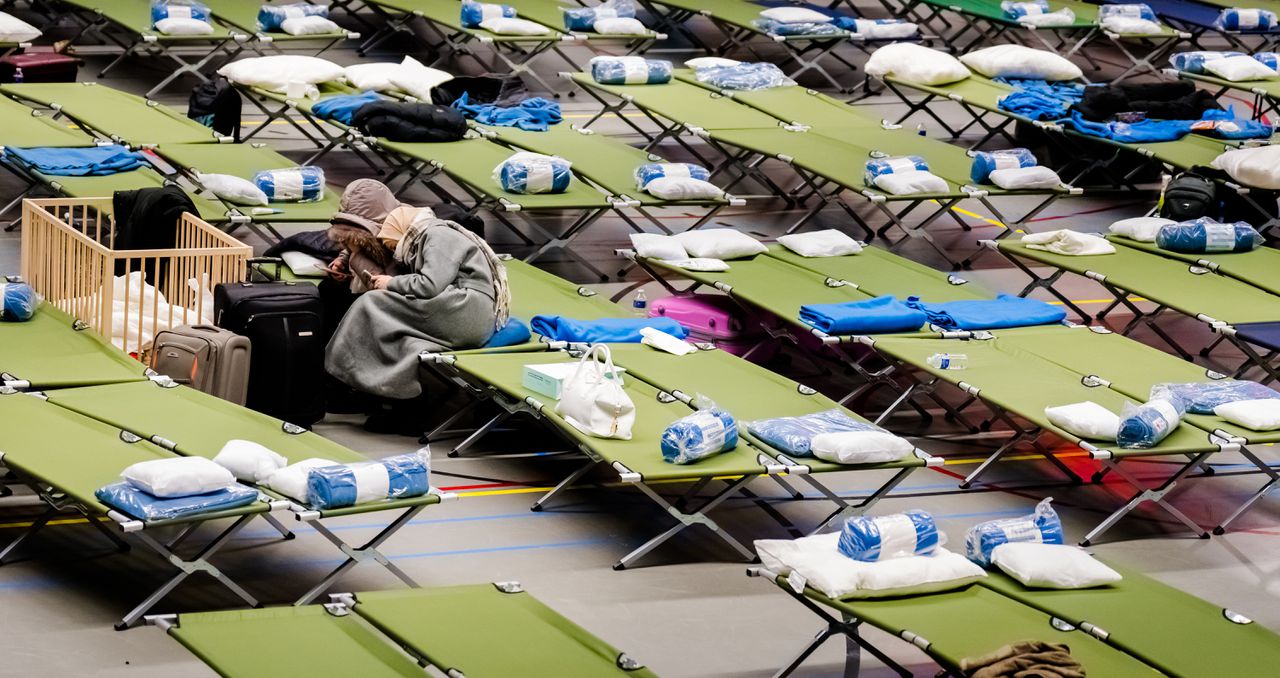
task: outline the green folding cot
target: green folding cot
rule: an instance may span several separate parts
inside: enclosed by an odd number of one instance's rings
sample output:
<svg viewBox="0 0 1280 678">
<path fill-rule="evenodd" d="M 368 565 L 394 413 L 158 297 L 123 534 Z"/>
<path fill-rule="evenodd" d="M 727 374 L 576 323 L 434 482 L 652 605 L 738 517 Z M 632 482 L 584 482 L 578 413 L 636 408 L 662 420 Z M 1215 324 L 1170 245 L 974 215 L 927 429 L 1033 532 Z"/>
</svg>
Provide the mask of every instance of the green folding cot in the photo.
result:
<svg viewBox="0 0 1280 678">
<path fill-rule="evenodd" d="M 188 73 L 204 82 L 210 79 L 209 73 L 237 56 L 252 36 L 218 25 L 214 25 L 212 33 L 204 35 L 166 35 L 154 30 L 150 10 L 150 0 L 62 0 L 61 5 L 68 10 L 65 14 L 80 22 L 81 28 L 70 42 L 78 43 L 86 36 L 91 35 L 120 48 L 122 52 L 98 73 L 98 77 L 103 77 L 121 63 L 133 57 L 148 57 L 161 58 L 178 66 L 147 92 L 148 98 Z"/>
<path fill-rule="evenodd" d="M 275 52 L 282 52 L 281 43 L 292 45 L 296 43 L 314 43 L 321 40 L 324 44 L 314 53 L 319 55 L 343 40 L 356 40 L 360 38 L 360 32 L 343 30 L 295 36 L 284 32 L 268 32 L 261 30 L 257 20 L 259 10 L 265 3 L 260 0 L 201 0 L 212 11 L 215 19 L 238 31 L 254 36 L 251 48 L 260 53 L 269 49 Z"/>
<path fill-rule="evenodd" d="M 319 96 L 315 101 L 308 98 L 294 99 L 283 93 L 232 83 L 256 107 L 265 115 L 261 123 L 241 136 L 242 143 L 248 141 L 278 122 L 288 124 L 318 149 L 304 160 L 302 164 L 312 164 L 333 150 L 342 149 L 351 151 L 371 169 L 380 173 L 383 167 L 368 156 L 362 145 L 376 153 L 375 141 L 366 138 L 359 130 L 335 120 L 318 117 L 312 111 L 313 105 L 328 97 L 360 94 L 357 90 L 344 83 L 329 82 L 316 84 Z"/>
<path fill-rule="evenodd" d="M 18 390 L 32 390 L 142 381 L 148 379 L 149 369 L 104 340 L 96 333 L 61 310 L 48 303 L 42 303 L 31 320 L 24 322 L 0 322 L 0 387 Z"/>
<path fill-rule="evenodd" d="M 102 139 L 139 148 L 171 143 L 229 143 L 232 139 L 220 136 L 211 129 L 158 102 L 93 82 L 68 83 L 19 83 L 0 86 L 0 94 L 52 111 L 54 120 L 65 117 L 89 134 Z"/>
<path fill-rule="evenodd" d="M 533 678 L 595 678 L 605 676 L 652 678 L 655 674 L 639 662 L 543 604 L 514 581 L 394 592 L 335 594 L 330 604 L 295 607 L 150 616 L 147 622 L 163 630 L 222 676 L 317 675 L 355 675 L 371 678 L 402 678 L 414 676 L 445 675 L 456 678 L 504 678 L 517 675 Z"/>
<path fill-rule="evenodd" d="M 582 31 L 572 31 L 567 28 L 564 17 L 565 4 L 557 0 L 511 0 L 508 4 L 516 9 L 518 16 L 570 34 L 589 47 L 621 47 L 627 55 L 646 52 L 656 41 L 663 40 L 667 37 L 664 33 L 647 30 L 643 33 L 635 35 L 613 35 Z"/>
<path fill-rule="evenodd" d="M 1246 252 L 1179 253 L 1163 249 L 1152 242 L 1143 242 L 1113 234 L 1106 237 L 1115 246 L 1146 252 L 1152 255 L 1180 261 L 1210 270 L 1214 273 L 1251 285 L 1274 295 L 1280 295 L 1280 250 L 1270 246 L 1265 246 Z"/>
</svg>

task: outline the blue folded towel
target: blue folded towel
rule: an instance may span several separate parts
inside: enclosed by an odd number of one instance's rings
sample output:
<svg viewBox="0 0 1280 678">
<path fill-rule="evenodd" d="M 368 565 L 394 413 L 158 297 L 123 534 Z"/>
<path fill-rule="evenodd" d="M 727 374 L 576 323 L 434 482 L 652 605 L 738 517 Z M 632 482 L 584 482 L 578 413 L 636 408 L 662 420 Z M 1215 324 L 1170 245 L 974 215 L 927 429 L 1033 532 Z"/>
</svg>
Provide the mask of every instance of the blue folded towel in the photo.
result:
<svg viewBox="0 0 1280 678">
<path fill-rule="evenodd" d="M 927 320 L 926 313 L 910 307 L 891 296 L 882 296 L 869 300 L 853 302 L 805 305 L 800 308 L 799 317 L 802 321 L 828 334 L 834 335 L 891 333 L 915 331 L 921 328 Z"/>
<path fill-rule="evenodd" d="M 486 343 L 483 348 L 497 348 L 522 344 L 531 340 L 531 332 L 529 326 L 519 319 L 511 317 L 504 327 L 496 331 Z"/>
<path fill-rule="evenodd" d="M 104 176 L 137 169 L 147 164 L 143 154 L 129 150 L 121 145 L 112 144 L 103 146 L 80 148 L 63 148 L 41 147 L 26 148 L 6 147 L 3 152 L 40 173 L 53 176 Z"/>
<path fill-rule="evenodd" d="M 812 457 L 811 445 L 813 438 L 820 434 L 849 432 L 882 431 L 883 429 L 868 422 L 856 420 L 840 409 L 832 409 L 826 411 L 799 416 L 783 417 L 745 422 L 748 431 L 772 447 L 793 456 Z"/>
<path fill-rule="evenodd" d="M 1050 505 L 1051 499 L 1044 499 L 1038 503 L 1033 513 L 1022 517 L 995 520 L 979 523 L 970 528 L 965 537 L 966 557 L 976 564 L 986 567 L 990 565 L 992 553 L 996 547 L 1006 543 L 1021 543 L 1025 542 L 1053 544 L 1064 544 L 1062 525 L 1059 517 Z"/>
<path fill-rule="evenodd" d="M 1192 74 L 1205 74 L 1204 64 L 1208 61 L 1222 58 L 1244 56 L 1243 52 L 1229 51 L 1201 51 L 1178 52 L 1170 57 L 1170 63 L 1176 70 Z"/>
<path fill-rule="evenodd" d="M 1271 11 L 1259 9 L 1240 8 L 1236 7 L 1222 10 L 1217 22 L 1222 29 L 1231 31 L 1254 32 L 1268 32 L 1276 29 L 1277 15 Z"/>
<path fill-rule="evenodd" d="M 872 562 L 914 555 L 931 555 L 940 545 L 940 537 L 934 518 L 926 511 L 915 509 L 903 513 L 877 517 L 855 516 L 845 520 L 838 543 L 838 549 L 844 555 L 857 561 Z"/>
<path fill-rule="evenodd" d="M 674 320 L 665 317 L 643 318 L 608 318 L 591 320 L 575 319 L 561 316 L 535 315 L 529 324 L 533 332 L 540 335 L 549 341 L 564 341 L 578 343 L 639 343 L 642 338 L 640 330 L 647 327 L 653 328 L 681 339 L 688 337 L 688 330 Z"/>
<path fill-rule="evenodd" d="M 15 322 L 26 321 L 33 317 L 40 302 L 40 298 L 34 290 L 28 284 L 17 282 L 0 282 L 0 321 Z"/>
<path fill-rule="evenodd" d="M 1058 323 L 1067 317 L 1065 311 L 1061 308 L 1039 300 L 1019 297 L 1007 294 L 1000 294 L 993 300 L 967 300 L 939 303 L 921 302 L 918 297 L 909 297 L 905 304 L 910 307 L 927 313 L 929 323 L 945 330 L 985 330 L 1031 326 Z"/>
<path fill-rule="evenodd" d="M 528 131 L 547 131 L 550 125 L 557 124 L 563 120 L 559 104 L 541 97 L 526 98 L 513 106 L 499 106 L 495 104 L 470 104 L 469 92 L 465 92 L 450 105 L 468 119 L 473 119 L 482 124 L 499 127 L 516 127 Z"/>
<path fill-rule="evenodd" d="M 671 80 L 673 71 L 671 61 L 648 59 L 640 57 L 628 56 L 630 57 L 596 57 L 591 60 L 591 71 L 593 79 L 598 83 L 609 85 L 651 84 L 664 84 Z"/>
<path fill-rule="evenodd" d="M 312 104 L 312 112 L 318 117 L 339 122 L 345 125 L 350 125 L 356 112 L 363 106 L 381 100 L 380 94 L 373 91 L 367 91 L 359 94 L 329 96 Z"/>
<path fill-rule="evenodd" d="M 1037 166 L 1037 159 L 1027 148 L 1013 148 L 988 152 L 980 151 L 975 152 L 971 169 L 971 180 L 976 184 L 982 184 L 987 182 L 991 173 L 999 169 L 1032 167 Z"/>
<path fill-rule="evenodd" d="M 1157 233 L 1156 240 L 1157 247 L 1169 251 L 1183 253 L 1244 252 L 1254 250 L 1263 244 L 1263 237 L 1250 225 L 1244 222 L 1225 224 L 1207 217 L 1203 217 L 1198 219 L 1163 225 Z"/>
<path fill-rule="evenodd" d="M 136 519 L 152 521 L 176 519 L 248 505 L 257 500 L 259 496 L 258 491 L 237 483 L 213 492 L 172 498 L 158 498 L 123 481 L 105 486 L 96 490 L 95 495 L 99 501 Z"/>
<path fill-rule="evenodd" d="M 378 461 L 345 465 L 341 464 L 314 468 L 308 472 L 308 504 L 320 509 L 332 509 L 352 506 L 378 500 L 410 498 L 427 494 L 430 490 L 428 465 L 418 453 L 388 457 Z"/>
<path fill-rule="evenodd" d="M 305 2 L 298 2 L 285 5 L 270 5 L 264 4 L 260 7 L 257 17 L 258 30 L 265 32 L 283 32 L 282 25 L 287 18 L 298 18 L 310 16 L 329 17 L 329 7 L 325 5 L 316 5 Z"/>
<path fill-rule="evenodd" d="M 481 23 L 487 19 L 506 18 L 517 18 L 517 10 L 510 5 L 491 3 L 479 3 L 468 0 L 463 2 L 461 6 L 460 21 L 464 28 L 479 28 Z"/>
</svg>

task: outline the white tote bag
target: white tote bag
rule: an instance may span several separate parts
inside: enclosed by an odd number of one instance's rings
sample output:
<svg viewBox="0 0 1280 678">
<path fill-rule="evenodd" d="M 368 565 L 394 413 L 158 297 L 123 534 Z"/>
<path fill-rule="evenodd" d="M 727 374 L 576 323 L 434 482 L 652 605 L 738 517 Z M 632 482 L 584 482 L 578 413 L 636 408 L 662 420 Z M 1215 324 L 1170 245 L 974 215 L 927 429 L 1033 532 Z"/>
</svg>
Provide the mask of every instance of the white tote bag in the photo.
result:
<svg viewBox="0 0 1280 678">
<path fill-rule="evenodd" d="M 576 370 L 563 385 L 561 396 L 555 411 L 581 432 L 594 437 L 630 440 L 635 419 L 635 409 L 634 404 L 621 385 L 621 381 L 615 370 L 608 345 L 598 344 L 591 347 L 582 357 Z"/>
</svg>

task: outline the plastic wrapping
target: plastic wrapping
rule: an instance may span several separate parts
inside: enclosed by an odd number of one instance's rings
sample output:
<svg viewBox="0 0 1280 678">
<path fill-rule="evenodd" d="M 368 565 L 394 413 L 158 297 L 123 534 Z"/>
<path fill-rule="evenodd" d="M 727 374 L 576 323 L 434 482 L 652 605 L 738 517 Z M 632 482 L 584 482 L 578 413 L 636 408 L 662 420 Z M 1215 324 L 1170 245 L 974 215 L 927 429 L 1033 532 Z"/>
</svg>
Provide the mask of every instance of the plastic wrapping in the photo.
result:
<svg viewBox="0 0 1280 678">
<path fill-rule="evenodd" d="M 1243 52 L 1229 51 L 1190 51 L 1176 53 L 1170 57 L 1170 65 L 1176 70 L 1192 74 L 1205 74 L 1204 63 L 1211 60 L 1231 57 L 1244 56 Z"/>
<path fill-rule="evenodd" d="M 1038 162 L 1035 156 L 1027 148 L 1013 148 L 988 152 L 980 151 L 974 153 L 971 169 L 971 180 L 976 184 L 987 183 L 992 172 L 1001 169 L 1037 167 Z"/>
<path fill-rule="evenodd" d="M 855 431 L 877 431 L 884 430 L 867 422 L 855 420 L 840 409 L 833 409 L 825 411 L 801 416 L 777 418 L 744 422 L 748 431 L 772 447 L 788 454 L 805 457 L 812 456 L 811 445 L 813 438 L 820 434 Z"/>
<path fill-rule="evenodd" d="M 1186 412 L 1194 414 L 1213 414 L 1216 407 L 1226 403 L 1249 400 L 1272 399 L 1280 399 L 1280 393 L 1268 386 L 1252 381 L 1229 379 L 1195 383 L 1159 383 L 1154 385 L 1150 392 L 1150 399 L 1165 399 L 1175 402 Z"/>
<path fill-rule="evenodd" d="M 843 525 L 838 543 L 839 551 L 844 555 L 857 561 L 872 562 L 911 556 L 930 556 L 944 541 L 931 514 L 922 510 L 914 509 L 907 512 L 878 517 L 858 516 L 847 518 Z"/>
<path fill-rule="evenodd" d="M 544 194 L 563 193 L 568 189 L 572 180 L 571 163 L 563 158 L 527 152 L 517 152 L 493 169 L 493 178 L 504 191 L 516 194 Z"/>
<path fill-rule="evenodd" d="M 672 78 L 673 69 L 671 61 L 648 59 L 632 56 L 622 57 L 596 57 L 591 60 L 590 66 L 593 79 L 600 84 L 613 85 L 662 84 L 669 82 Z"/>
<path fill-rule="evenodd" d="M 317 509 L 334 509 L 386 499 L 401 499 L 424 495 L 430 490 L 429 479 L 430 458 L 424 450 L 417 453 L 388 457 L 378 461 L 345 465 L 323 466 L 309 470 L 307 485 L 307 502 Z"/>
<path fill-rule="evenodd" d="M 842 16 L 837 18 L 832 22 L 838 27 L 871 40 L 892 40 L 909 38 L 918 36 L 919 32 L 918 24 L 901 19 L 857 19 Z"/>
<path fill-rule="evenodd" d="M 1256 60 L 1274 71 L 1280 71 L 1280 53 L 1274 52 L 1256 52 L 1251 56 Z"/>
<path fill-rule="evenodd" d="M 632 0 L 609 0 L 599 5 L 592 7 L 563 8 L 564 22 L 567 31 L 593 31 L 595 22 L 600 20 L 614 18 L 636 18 L 635 6 Z"/>
<path fill-rule="evenodd" d="M 770 63 L 740 63 L 735 65 L 715 66 L 696 69 L 696 78 L 700 81 L 721 89 L 735 91 L 751 91 L 786 86 L 794 86 L 796 83 L 785 75 L 779 67 Z"/>
<path fill-rule="evenodd" d="M 1006 0 L 1000 3 L 1001 9 L 1005 16 L 1011 19 L 1019 19 L 1028 16 L 1046 14 L 1050 12 L 1049 6 L 1047 0 L 1034 0 L 1030 1 L 1016 2 Z"/>
<path fill-rule="evenodd" d="M 759 18 L 754 21 L 755 26 L 770 35 L 783 36 L 829 36 L 836 37 L 844 35 L 845 31 L 834 23 L 826 22 L 782 22 L 767 18 Z"/>
<path fill-rule="evenodd" d="M 237 483 L 213 492 L 174 498 L 158 498 L 123 481 L 104 486 L 94 492 L 99 501 L 136 519 L 150 521 L 176 519 L 248 505 L 257 500 L 259 496 L 258 491 Z"/>
<path fill-rule="evenodd" d="M 1223 9 L 1216 22 L 1219 27 L 1227 31 L 1259 32 L 1272 31 L 1277 27 L 1277 15 L 1273 12 L 1264 9 L 1234 7 Z"/>
<path fill-rule="evenodd" d="M 31 319 L 35 314 L 42 298 L 27 283 L 15 282 L 0 282 L 0 299 L 2 303 L 0 307 L 0 321 L 11 322 L 23 322 Z"/>
<path fill-rule="evenodd" d="M 209 23 L 212 17 L 210 9 L 204 4 L 190 0 L 153 0 L 150 7 L 151 13 L 152 25 L 162 20 L 171 18 L 180 19 L 193 19 Z"/>
<path fill-rule="evenodd" d="M 912 171 L 929 171 L 929 166 L 925 159 L 919 156 L 913 155 L 868 160 L 865 165 L 865 171 L 864 178 L 866 185 L 871 186 L 875 185 L 875 178 L 882 175 Z"/>
<path fill-rule="evenodd" d="M 257 16 L 257 23 L 259 30 L 266 32 L 283 32 L 283 22 L 288 19 L 314 16 L 329 18 L 329 7 L 325 5 L 315 5 L 303 2 L 298 2 L 284 5 L 262 5 Z"/>
<path fill-rule="evenodd" d="M 990 567 L 992 553 L 997 546 L 1008 543 L 1035 543 L 1064 544 L 1062 524 L 1058 516 L 1051 506 L 1052 497 L 1038 502 L 1032 514 L 1016 518 L 995 520 L 979 523 L 970 528 L 966 535 L 965 542 L 966 556 L 973 562 L 984 567 Z"/>
<path fill-rule="evenodd" d="M 1137 406 L 1126 402 L 1121 413 L 1121 421 L 1116 441 L 1122 449 L 1149 449 L 1155 447 L 1177 427 L 1185 410 L 1180 401 L 1161 398 L 1153 398 L 1143 405 Z"/>
<path fill-rule="evenodd" d="M 299 167 L 261 171 L 254 175 L 253 181 L 267 196 L 270 202 L 316 202 L 323 199 L 325 187 L 325 175 L 323 169 L 309 165 Z"/>
<path fill-rule="evenodd" d="M 634 172 L 637 188 L 642 191 L 653 180 L 666 177 L 677 177 L 690 178 L 705 181 L 710 181 L 710 171 L 700 165 L 688 163 L 649 163 L 640 166 Z"/>
<path fill-rule="evenodd" d="M 1158 22 L 1156 14 L 1148 4 L 1103 4 L 1098 9 L 1098 16 L 1100 22 L 1109 18 L 1138 19 L 1151 22 Z"/>
<path fill-rule="evenodd" d="M 461 3 L 460 20 L 464 28 L 479 28 L 482 22 L 490 19 L 505 18 L 517 18 L 517 11 L 513 6 L 493 3 L 479 3 L 468 0 Z"/>
<path fill-rule="evenodd" d="M 714 455 L 736 449 L 739 437 L 737 423 L 729 413 L 700 395 L 696 404 L 698 411 L 677 420 L 665 429 L 661 437 L 660 449 L 665 462 L 676 464 L 689 464 Z"/>
<path fill-rule="evenodd" d="M 1243 221 L 1225 225 L 1207 217 L 1202 217 L 1194 220 L 1175 223 L 1162 226 L 1157 234 L 1156 243 L 1159 248 L 1182 253 L 1244 252 L 1253 250 L 1263 245 L 1264 239 L 1253 227 Z"/>
</svg>

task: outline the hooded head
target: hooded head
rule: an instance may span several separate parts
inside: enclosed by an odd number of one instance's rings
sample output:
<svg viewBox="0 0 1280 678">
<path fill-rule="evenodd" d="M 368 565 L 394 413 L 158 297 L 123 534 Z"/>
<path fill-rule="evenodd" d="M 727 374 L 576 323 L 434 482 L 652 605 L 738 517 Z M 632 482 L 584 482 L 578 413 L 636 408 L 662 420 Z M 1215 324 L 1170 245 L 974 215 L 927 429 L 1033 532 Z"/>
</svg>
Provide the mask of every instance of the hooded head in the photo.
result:
<svg viewBox="0 0 1280 678">
<path fill-rule="evenodd" d="M 386 185 L 374 179 L 362 178 L 349 183 L 342 196 L 340 203 L 340 211 L 332 217 L 331 221 L 335 223 L 340 222 L 362 228 L 372 235 L 376 235 L 382 227 L 382 223 L 391 212 L 403 205 Z"/>
</svg>

